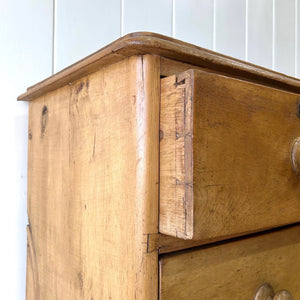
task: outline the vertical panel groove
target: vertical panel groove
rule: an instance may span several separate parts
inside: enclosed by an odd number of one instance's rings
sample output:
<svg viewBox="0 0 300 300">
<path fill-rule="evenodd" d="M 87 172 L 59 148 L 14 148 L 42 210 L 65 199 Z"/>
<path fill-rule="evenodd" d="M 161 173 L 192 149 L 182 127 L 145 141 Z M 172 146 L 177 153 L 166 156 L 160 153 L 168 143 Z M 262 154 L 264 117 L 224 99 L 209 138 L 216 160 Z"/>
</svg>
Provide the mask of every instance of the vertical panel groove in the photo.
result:
<svg viewBox="0 0 300 300">
<path fill-rule="evenodd" d="M 272 7 L 272 70 L 275 70 L 275 28 L 276 30 L 275 25 L 275 0 L 273 0 Z"/>
<path fill-rule="evenodd" d="M 213 1 L 201 0 L 189 0 L 183 1 L 177 0 L 173 0 L 173 18 L 172 31 L 173 37 L 175 37 L 182 40 L 205 48 L 212 49 L 213 43 Z"/>
<path fill-rule="evenodd" d="M 166 0 L 162 1 L 158 0 L 154 0 L 150 1 L 146 0 L 125 0 L 124 3 L 124 14 L 123 30 L 125 34 L 132 32 L 141 31 L 149 31 L 169 36 L 172 36 L 172 14 L 173 0 Z"/>
<path fill-rule="evenodd" d="M 215 1 L 215 20 L 216 30 L 215 28 L 216 39 L 215 37 L 216 42 L 215 47 L 216 47 L 216 51 L 226 55 L 240 59 L 245 60 L 245 6 L 246 0 L 224 0 L 222 1 Z"/>
<path fill-rule="evenodd" d="M 119 0 L 121 1 L 120 18 L 120 36 L 123 36 L 124 34 L 124 0 Z"/>
<path fill-rule="evenodd" d="M 121 4 L 121 0 L 110 0 L 109 2 L 99 1 L 93 1 L 88 5 L 83 5 L 82 0 L 55 0 L 55 52 L 54 71 L 56 72 L 60 70 L 105 46 L 109 43 L 120 37 L 120 26 Z M 136 22 L 133 17 L 130 22 Z M 127 6 L 128 1 L 125 2 Z"/>
<path fill-rule="evenodd" d="M 216 8 L 215 1 L 217 0 L 213 0 L 213 51 L 217 50 L 216 49 L 216 11 L 215 6 Z"/>
<path fill-rule="evenodd" d="M 295 12 L 295 0 L 281 1 L 283 0 L 275 0 L 275 63 L 274 67 L 276 71 L 286 74 L 290 76 L 295 76 Z"/>
<path fill-rule="evenodd" d="M 53 21 L 52 28 L 52 75 L 54 74 L 55 70 L 55 51 L 56 43 L 55 45 L 56 33 L 56 0 L 53 0 L 53 16 L 52 23 Z"/>
<path fill-rule="evenodd" d="M 246 60 L 257 65 L 260 65 L 267 68 L 272 68 L 272 44 L 273 32 L 272 34 L 273 26 L 273 15 L 272 10 L 273 4 L 273 0 L 247 0 L 247 4 L 246 21 L 247 25 L 246 36 Z"/>
<path fill-rule="evenodd" d="M 172 36 L 174 39 L 176 34 L 175 29 L 175 0 L 172 0 Z"/>
<path fill-rule="evenodd" d="M 298 77 L 298 45 L 299 41 L 298 40 L 298 21 L 299 23 L 298 16 L 298 0 L 295 0 L 295 77 Z"/>
<path fill-rule="evenodd" d="M 248 0 L 245 1 L 245 7 L 246 5 L 245 10 L 245 61 L 248 61 Z"/>
</svg>

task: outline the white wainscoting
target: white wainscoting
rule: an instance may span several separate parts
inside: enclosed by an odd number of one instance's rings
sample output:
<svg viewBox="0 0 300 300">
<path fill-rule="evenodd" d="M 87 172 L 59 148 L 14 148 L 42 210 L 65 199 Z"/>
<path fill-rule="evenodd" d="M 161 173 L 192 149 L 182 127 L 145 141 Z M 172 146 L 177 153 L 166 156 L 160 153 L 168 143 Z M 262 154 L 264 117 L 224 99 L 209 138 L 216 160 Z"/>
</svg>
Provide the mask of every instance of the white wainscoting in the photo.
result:
<svg viewBox="0 0 300 300">
<path fill-rule="evenodd" d="M 1 93 L 0 128 L 1 141 L 0 154 L 0 180 L 1 184 L 0 195 L 1 202 L 0 219 L 0 233 L 1 237 L 0 258 L 0 265 L 1 299 L 18 300 L 25 298 L 26 247 L 27 203 L 27 136 L 28 103 L 16 101 L 17 96 L 24 91 L 30 85 L 51 75 L 52 71 L 53 19 L 53 0 L 0 0 L 0 71 Z"/>
<path fill-rule="evenodd" d="M 53 65 L 56 72 L 97 50 L 121 36 L 131 32 L 140 31 L 151 31 L 174 37 L 221 53 L 266 67 L 291 76 L 299 76 L 300 63 L 298 57 L 300 39 L 299 4 L 300 0 L 151 0 L 113 0 L 109 1 L 99 0 L 91 0 L 84 4 L 78 0 L 55 0 L 54 60 Z"/>
</svg>

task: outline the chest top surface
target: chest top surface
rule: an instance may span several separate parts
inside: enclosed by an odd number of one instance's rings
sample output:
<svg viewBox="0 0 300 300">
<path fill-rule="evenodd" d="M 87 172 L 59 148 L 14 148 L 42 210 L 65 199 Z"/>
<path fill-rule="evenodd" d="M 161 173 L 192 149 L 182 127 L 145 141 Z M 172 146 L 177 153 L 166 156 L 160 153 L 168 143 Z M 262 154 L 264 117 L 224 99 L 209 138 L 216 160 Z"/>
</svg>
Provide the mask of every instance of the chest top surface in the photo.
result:
<svg viewBox="0 0 300 300">
<path fill-rule="evenodd" d="M 26 92 L 19 96 L 17 100 L 32 100 L 42 95 L 47 92 L 54 90 L 76 80 L 101 68 L 121 60 L 127 57 L 135 55 L 151 54 L 205 68 L 214 71 L 220 72 L 227 75 L 232 76 L 277 88 L 283 89 L 287 91 L 300 93 L 300 80 L 277 72 L 272 71 L 256 65 L 214 52 L 188 43 L 165 36 L 148 32 L 135 32 L 122 37 L 103 48 L 81 60 L 46 79 L 28 88 Z"/>
</svg>

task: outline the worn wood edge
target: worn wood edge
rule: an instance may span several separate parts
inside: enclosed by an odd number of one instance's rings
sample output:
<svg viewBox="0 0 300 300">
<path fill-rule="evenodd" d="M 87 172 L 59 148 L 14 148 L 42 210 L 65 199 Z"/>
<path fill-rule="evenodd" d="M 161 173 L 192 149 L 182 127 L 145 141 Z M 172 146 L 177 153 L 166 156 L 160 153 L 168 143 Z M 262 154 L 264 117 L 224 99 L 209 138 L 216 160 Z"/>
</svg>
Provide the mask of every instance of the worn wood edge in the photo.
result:
<svg viewBox="0 0 300 300">
<path fill-rule="evenodd" d="M 145 299 L 158 298 L 158 241 L 159 237 L 158 232 L 158 223 L 159 213 L 158 209 L 159 189 L 158 185 L 159 179 L 159 113 L 160 91 L 160 61 L 158 56 L 150 55 L 144 55 L 139 58 L 138 71 L 141 75 L 139 79 L 140 87 L 137 88 L 137 98 L 142 98 L 138 106 L 136 112 L 139 125 L 137 127 L 137 138 L 138 144 L 137 149 L 140 159 L 137 163 L 138 164 L 136 178 L 137 182 L 136 193 L 136 232 L 143 231 L 141 232 L 146 239 L 146 249 L 142 247 L 137 249 L 140 253 L 137 254 L 136 284 L 138 286 L 135 297 Z M 140 180 L 141 176 L 145 180 Z M 142 239 L 141 244 L 145 243 Z M 141 195 L 143 195 L 143 204 Z"/>
<path fill-rule="evenodd" d="M 184 98 L 184 163 L 185 172 L 184 176 L 185 198 L 186 219 L 185 217 L 186 226 L 186 239 L 194 239 L 194 202 L 193 179 L 193 105 L 194 83 L 194 70 L 189 70 L 182 73 L 177 76 L 177 82 L 185 81 Z"/>
<path fill-rule="evenodd" d="M 146 54 L 153 54 L 201 67 L 224 72 L 225 74 L 239 76 L 247 80 L 253 80 L 254 82 L 266 84 L 270 86 L 282 88 L 289 91 L 300 93 L 300 80 L 274 71 L 224 55 L 175 39 L 154 33 L 145 32 L 132 33 L 120 38 L 112 43 L 50 77 L 28 88 L 26 92 L 19 96 L 17 100 L 32 100 L 44 93 L 48 92 L 69 83 L 102 67 L 116 62 L 128 56 Z"/>
<path fill-rule="evenodd" d="M 185 88 L 185 82 L 179 82 L 177 76 L 172 75 L 161 79 L 160 120 L 160 170 L 159 212 L 159 232 L 168 235 L 184 239 L 186 238 L 186 220 L 187 216 L 186 205 L 186 201 L 183 201 L 183 207 L 176 207 L 176 209 L 180 208 L 179 212 L 173 213 L 174 203 L 179 193 L 185 200 L 184 194 L 185 184 L 184 152 L 184 142 L 183 138 L 184 120 L 183 95 Z M 176 223 L 177 228 L 172 220 L 172 216 L 180 216 L 180 224 Z M 167 166 L 167 170 L 165 170 L 164 166 Z M 178 155 L 175 154 L 180 151 Z M 167 210 L 165 213 L 165 207 Z"/>
<path fill-rule="evenodd" d="M 172 216 L 178 216 L 181 222 L 175 224 L 170 216 L 171 212 L 160 214 L 159 223 L 159 231 L 164 234 L 187 240 L 194 238 L 194 219 L 193 188 L 193 100 L 193 92 L 194 82 L 193 78 L 194 70 L 188 70 L 177 75 L 170 76 L 161 80 L 162 86 L 166 85 L 169 93 L 161 97 L 160 122 L 161 137 L 160 150 L 160 211 L 163 211 L 165 207 L 169 207 L 170 191 L 175 193 L 173 201 L 176 207 L 178 205 L 177 199 L 181 194 L 183 207 L 180 211 L 173 212 Z M 162 170 L 164 165 L 173 166 L 169 171 Z M 168 172 L 173 175 L 169 179 Z M 168 119 L 172 114 L 174 118 Z M 168 90 L 171 86 L 172 90 Z"/>
<path fill-rule="evenodd" d="M 186 240 L 167 235 L 160 233 L 159 236 L 159 240 L 158 249 L 159 255 L 180 251 L 183 251 L 191 248 L 204 247 L 210 247 L 216 244 L 218 244 L 232 241 L 237 240 L 250 238 L 254 236 L 258 236 L 270 233 L 288 229 L 293 227 L 300 226 L 300 222 L 296 223 L 290 224 L 280 224 L 275 227 L 267 227 L 257 230 L 249 231 L 241 233 L 226 235 L 211 239 L 199 240 Z"/>
<path fill-rule="evenodd" d="M 36 255 L 34 246 L 32 236 L 30 225 L 27 225 L 26 229 L 27 233 L 27 253 L 26 274 L 26 296 L 27 298 L 34 297 L 35 299 L 39 298 L 36 296 L 39 295 L 39 287 L 38 272 L 37 268 Z"/>
<path fill-rule="evenodd" d="M 300 228 L 300 222 L 291 224 L 285 226 L 281 226 L 274 228 L 269 228 L 261 231 L 251 232 L 244 235 L 228 236 L 221 240 L 212 241 L 193 246 L 188 247 L 171 251 L 163 252 L 159 251 L 160 258 L 164 257 L 168 257 L 180 255 L 181 253 L 185 253 L 190 252 L 197 250 L 211 248 L 227 244 L 235 243 L 236 242 L 250 240 L 254 238 L 262 238 L 267 237 L 281 233 L 297 230 L 297 228 Z"/>
</svg>

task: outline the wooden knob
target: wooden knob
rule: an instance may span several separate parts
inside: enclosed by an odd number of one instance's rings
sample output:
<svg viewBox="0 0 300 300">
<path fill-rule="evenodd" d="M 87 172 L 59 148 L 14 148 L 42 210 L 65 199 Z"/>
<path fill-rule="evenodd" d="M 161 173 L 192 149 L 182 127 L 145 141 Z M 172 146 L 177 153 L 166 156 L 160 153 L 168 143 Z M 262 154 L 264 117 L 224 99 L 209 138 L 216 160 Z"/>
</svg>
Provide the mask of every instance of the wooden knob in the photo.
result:
<svg viewBox="0 0 300 300">
<path fill-rule="evenodd" d="M 300 176 L 300 137 L 298 137 L 294 142 L 292 146 L 291 155 L 291 161 L 292 167 L 296 174 Z"/>
<path fill-rule="evenodd" d="M 257 291 L 255 296 L 255 300 L 272 300 L 275 294 L 273 289 L 271 285 L 267 283 L 264 283 L 263 285 L 259 287 Z"/>
<path fill-rule="evenodd" d="M 275 294 L 273 287 L 268 283 L 264 283 L 264 284 L 260 286 L 256 293 L 255 298 L 255 300 L 294 300 L 290 292 L 286 290 L 281 290 L 279 291 Z"/>
<path fill-rule="evenodd" d="M 275 295 L 273 299 L 274 300 L 294 300 L 290 292 L 286 290 L 280 290 L 282 291 L 278 291 Z"/>
</svg>

